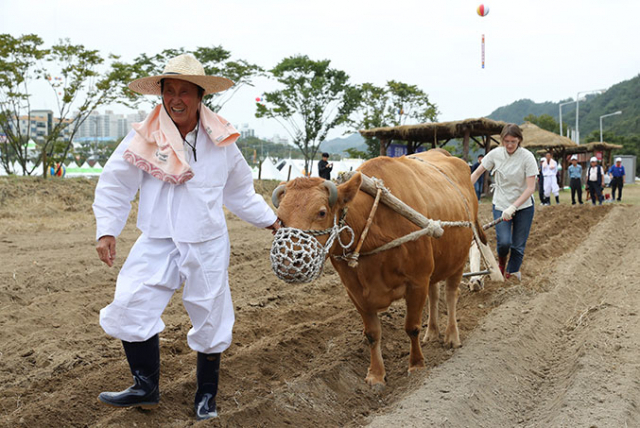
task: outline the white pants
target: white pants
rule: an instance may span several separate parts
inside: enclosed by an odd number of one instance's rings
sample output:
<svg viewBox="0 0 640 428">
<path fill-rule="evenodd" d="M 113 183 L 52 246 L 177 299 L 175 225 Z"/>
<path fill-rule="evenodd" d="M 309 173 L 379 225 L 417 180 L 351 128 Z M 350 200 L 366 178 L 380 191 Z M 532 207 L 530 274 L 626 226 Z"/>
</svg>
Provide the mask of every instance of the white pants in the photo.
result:
<svg viewBox="0 0 640 428">
<path fill-rule="evenodd" d="M 552 192 L 555 196 L 559 196 L 559 188 L 557 179 L 555 175 L 550 175 L 552 176 L 544 176 L 544 193 L 545 197 L 549 197 Z"/>
<path fill-rule="evenodd" d="M 188 344 L 192 350 L 204 353 L 218 353 L 227 349 L 231 344 L 233 324 L 235 320 L 228 280 L 228 269 L 230 249 L 228 235 L 201 243 L 181 243 L 168 239 L 147 238 L 143 233 L 135 243 L 118 276 L 114 301 L 100 311 L 100 323 L 106 334 L 125 341 L 134 342 L 144 341 L 163 330 L 165 325 L 160 317 L 175 291 L 184 283 L 183 302 L 193 325 L 187 336 Z"/>
</svg>

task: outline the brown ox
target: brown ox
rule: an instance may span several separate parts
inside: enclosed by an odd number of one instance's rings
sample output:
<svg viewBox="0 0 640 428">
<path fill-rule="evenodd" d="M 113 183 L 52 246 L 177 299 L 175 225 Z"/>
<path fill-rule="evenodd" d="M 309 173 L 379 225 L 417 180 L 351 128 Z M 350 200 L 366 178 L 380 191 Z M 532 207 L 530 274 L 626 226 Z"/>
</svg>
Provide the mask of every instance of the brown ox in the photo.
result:
<svg viewBox="0 0 640 428">
<path fill-rule="evenodd" d="M 459 287 L 472 240 L 472 229 L 463 227 L 447 228 L 441 238 L 424 237 L 396 248 L 373 255 L 361 257 L 356 268 L 349 267 L 346 261 L 330 257 L 364 323 L 364 333 L 370 344 L 371 359 L 366 380 L 372 386 L 385 384 L 385 370 L 381 350 L 381 324 L 377 313 L 388 308 L 393 301 L 404 298 L 407 306 L 405 328 L 410 340 L 409 372 L 424 367 L 424 359 L 419 340 L 424 305 L 429 297 L 428 327 L 424 340 L 439 340 L 438 315 L 439 281 L 446 281 L 446 294 L 448 322 L 444 337 L 445 344 L 452 347 L 461 346 L 456 317 L 456 305 L 459 293 Z M 397 158 L 380 157 L 366 162 L 358 170 L 365 175 L 382 179 L 391 193 L 428 218 L 449 221 L 469 221 L 465 199 L 482 241 L 487 241 L 477 221 L 478 203 L 470 178 L 470 170 L 464 161 L 437 150 L 433 150 L 414 156 L 427 162 L 405 157 Z M 361 175 L 357 172 L 351 179 L 337 187 L 337 199 L 332 207 L 329 203 L 329 190 L 319 178 L 299 178 L 285 184 L 284 192 L 276 190 L 274 197 L 278 207 L 278 215 L 285 226 L 305 230 L 322 230 L 331 227 L 335 215 L 339 215 L 344 207 L 349 206 L 345 222 L 355 231 L 356 241 L 360 237 L 373 204 L 373 197 L 359 189 L 362 181 Z M 364 253 L 420 228 L 385 205 L 380 204 L 361 251 Z M 340 256 L 344 251 L 335 243 L 330 252 L 331 256 Z M 324 245 L 327 235 L 317 237 Z M 350 242 L 344 232 L 343 242 Z"/>
</svg>

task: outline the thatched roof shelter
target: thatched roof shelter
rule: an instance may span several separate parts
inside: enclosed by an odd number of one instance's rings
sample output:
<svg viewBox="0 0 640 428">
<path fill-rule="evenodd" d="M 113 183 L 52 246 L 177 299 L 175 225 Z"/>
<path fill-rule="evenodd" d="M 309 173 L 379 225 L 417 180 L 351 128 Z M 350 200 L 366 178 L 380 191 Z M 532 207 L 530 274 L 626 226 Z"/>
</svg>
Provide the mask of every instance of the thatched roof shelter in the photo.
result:
<svg viewBox="0 0 640 428">
<path fill-rule="evenodd" d="M 569 148 L 578 147 L 578 146 L 575 142 L 568 138 L 543 129 L 529 122 L 526 122 L 519 126 L 522 130 L 524 139 L 521 146 L 529 149 L 540 148 L 557 152 L 561 152 Z"/>
<path fill-rule="evenodd" d="M 618 149 L 622 149 L 624 147 L 621 145 L 612 144 L 605 142 L 593 142 L 588 144 L 576 145 L 575 147 L 569 148 L 565 150 L 565 155 L 569 155 L 576 154 L 581 155 L 582 154 L 587 154 L 586 157 L 589 157 L 596 152 L 601 151 L 603 152 L 603 160 L 606 161 L 607 165 L 612 165 L 613 151 Z M 583 157 L 579 156 L 579 159 Z M 579 160 L 583 161 L 584 159 Z"/>
<path fill-rule="evenodd" d="M 474 140 L 478 145 L 486 150 L 492 140 L 498 143 L 492 135 L 499 134 L 507 123 L 484 118 L 476 118 L 457 121 L 436 123 L 427 123 L 412 125 L 405 125 L 393 127 L 382 127 L 358 131 L 364 138 L 379 138 L 381 145 L 381 155 L 385 155 L 387 147 L 392 140 L 406 141 L 409 153 L 413 153 L 419 146 L 430 143 L 432 148 L 441 147 L 453 139 L 463 139 L 463 156 L 467 160 L 469 139 Z"/>
</svg>

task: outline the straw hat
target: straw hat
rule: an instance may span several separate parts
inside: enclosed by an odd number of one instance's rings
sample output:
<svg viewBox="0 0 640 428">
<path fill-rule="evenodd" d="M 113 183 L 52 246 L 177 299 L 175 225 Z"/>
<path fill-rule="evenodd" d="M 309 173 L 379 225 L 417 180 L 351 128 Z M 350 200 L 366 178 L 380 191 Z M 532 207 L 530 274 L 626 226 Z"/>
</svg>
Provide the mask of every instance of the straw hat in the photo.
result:
<svg viewBox="0 0 640 428">
<path fill-rule="evenodd" d="M 204 95 L 223 91 L 234 85 L 231 80 L 223 77 L 206 75 L 204 68 L 200 62 L 191 54 L 183 54 L 168 60 L 162 75 L 145 77 L 133 81 L 127 86 L 133 91 L 145 95 L 161 95 L 161 89 L 160 80 L 167 78 L 188 81 L 204 89 Z"/>
</svg>

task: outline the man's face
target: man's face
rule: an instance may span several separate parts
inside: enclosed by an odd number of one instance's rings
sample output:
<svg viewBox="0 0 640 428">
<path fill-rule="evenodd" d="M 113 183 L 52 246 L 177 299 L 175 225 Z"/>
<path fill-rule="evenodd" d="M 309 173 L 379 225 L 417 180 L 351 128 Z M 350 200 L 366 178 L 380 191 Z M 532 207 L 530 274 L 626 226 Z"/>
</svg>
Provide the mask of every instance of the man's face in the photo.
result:
<svg viewBox="0 0 640 428">
<path fill-rule="evenodd" d="M 164 79 L 163 101 L 170 116 L 179 128 L 193 124 L 197 121 L 197 113 L 200 100 L 198 86 L 192 83 L 176 79 Z"/>
<path fill-rule="evenodd" d="M 571 162 L 573 166 L 576 166 L 578 162 L 576 159 L 572 159 Z"/>
<path fill-rule="evenodd" d="M 545 155 L 547 160 L 548 162 L 551 158 L 551 154 L 549 153 L 548 153 Z"/>
<path fill-rule="evenodd" d="M 621 166 L 621 162 L 619 160 L 617 163 L 616 161 L 616 166 L 619 167 Z"/>
</svg>

